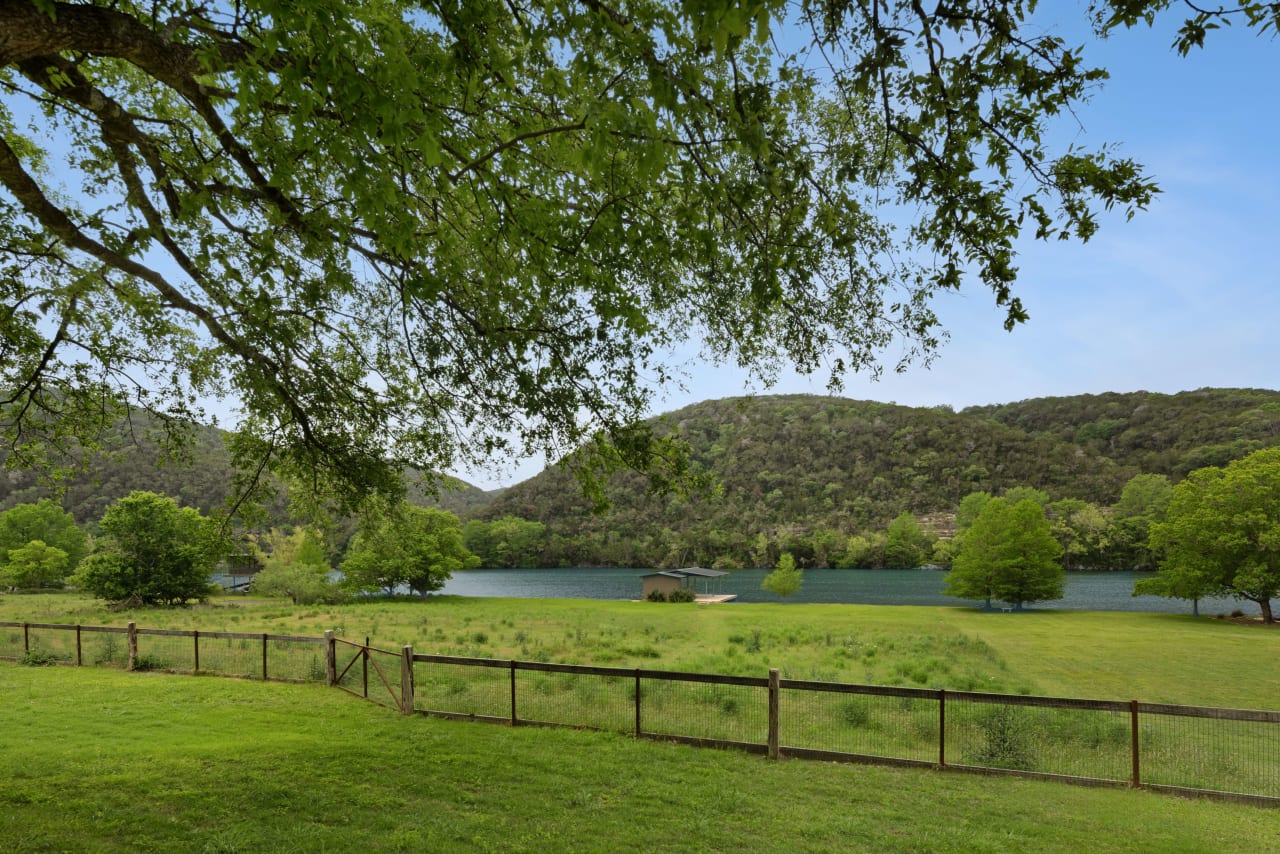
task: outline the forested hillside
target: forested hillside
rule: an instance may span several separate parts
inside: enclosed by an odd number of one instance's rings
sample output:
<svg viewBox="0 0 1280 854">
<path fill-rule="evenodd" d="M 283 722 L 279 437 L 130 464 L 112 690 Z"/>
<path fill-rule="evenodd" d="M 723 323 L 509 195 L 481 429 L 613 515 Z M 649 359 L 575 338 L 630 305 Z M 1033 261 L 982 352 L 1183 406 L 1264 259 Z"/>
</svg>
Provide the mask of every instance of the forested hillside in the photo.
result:
<svg viewBox="0 0 1280 854">
<path fill-rule="evenodd" d="M 511 515 L 546 525 L 548 562 L 648 565 L 711 562 L 728 554 L 739 562 L 761 565 L 791 538 L 802 537 L 822 550 L 842 550 L 849 534 L 880 529 L 905 510 L 943 527 L 963 496 L 976 491 L 1001 492 L 1014 486 L 1041 489 L 1054 499 L 1071 497 L 1103 504 L 1114 503 L 1125 483 L 1140 469 L 1117 464 L 1096 451 L 1046 435 L 1033 435 L 977 415 L 817 396 L 778 396 L 716 400 L 693 405 L 658 419 L 659 429 L 677 431 L 692 447 L 694 461 L 721 485 L 716 494 L 659 497 L 647 493 L 641 476 L 624 472 L 610 482 L 607 493 L 614 506 L 606 515 L 592 516 L 568 468 L 555 467 L 509 490 L 476 514 L 485 520 Z"/>
<path fill-rule="evenodd" d="M 499 494 L 462 483 L 434 500 L 410 484 L 410 502 L 444 508 L 470 521 L 471 547 L 495 565 L 516 563 L 551 565 L 770 565 L 785 548 L 809 566 L 855 561 L 858 547 L 882 560 L 891 521 L 908 512 L 933 534 L 949 535 L 961 500 L 975 491 L 998 495 L 1015 488 L 1041 491 L 1057 530 L 1075 565 L 1134 565 L 1143 528 L 1132 500 L 1117 511 L 1121 490 L 1137 474 L 1167 475 L 1175 481 L 1201 465 L 1220 465 L 1280 441 L 1280 391 L 1210 389 L 1167 396 L 1142 392 L 1039 399 L 954 412 L 947 408 L 917 408 L 820 396 L 767 396 L 706 401 L 654 419 L 658 432 L 674 432 L 689 443 L 695 467 L 711 475 L 715 490 L 687 495 L 653 496 L 642 474 L 619 472 L 605 485 L 612 509 L 595 516 L 568 466 L 556 466 Z M 188 464 L 167 463 L 146 436 L 145 424 L 122 425 L 110 454 L 67 482 L 63 504 L 81 524 L 95 524 L 108 504 L 137 488 L 161 492 L 206 513 L 223 509 L 232 490 L 230 459 L 219 430 L 197 429 Z M 0 474 L 0 510 L 48 495 L 48 487 L 32 472 L 6 471 Z M 283 495 L 258 523 L 269 525 L 292 521 Z M 338 555 L 351 526 L 339 524 L 329 548 Z M 913 524 L 902 521 L 898 530 L 908 536 Z M 1106 526 L 1129 518 L 1125 530 Z"/>
<path fill-rule="evenodd" d="M 1094 450 L 1120 464 L 1179 479 L 1189 471 L 1209 465 L 1220 466 L 1265 447 L 1280 444 L 1280 391 L 1254 389 L 1202 389 L 1171 395 L 1143 392 L 1040 398 L 1002 405 L 967 408 L 963 413 L 984 417 L 1038 436 L 1046 436 Z"/>
<path fill-rule="evenodd" d="M 225 512 L 234 490 L 231 455 L 225 443 L 226 433 L 213 427 L 195 427 L 184 457 L 169 459 L 153 439 L 146 417 L 136 414 L 129 422 L 118 425 L 113 434 L 102 441 L 106 449 L 90 458 L 89 466 L 74 471 L 62 484 L 62 505 L 82 526 L 96 523 L 111 503 L 137 489 L 169 495 L 183 505 L 197 508 L 203 513 Z M 447 490 L 429 498 L 411 472 L 407 479 L 409 501 L 424 506 L 437 506 L 460 515 L 491 500 L 494 495 L 459 480 L 449 479 Z M 33 503 L 54 493 L 49 482 L 35 471 L 0 469 L 0 512 L 20 503 Z M 267 505 L 262 522 L 265 526 L 285 524 L 292 521 L 285 492 L 279 489 L 276 498 Z"/>
</svg>

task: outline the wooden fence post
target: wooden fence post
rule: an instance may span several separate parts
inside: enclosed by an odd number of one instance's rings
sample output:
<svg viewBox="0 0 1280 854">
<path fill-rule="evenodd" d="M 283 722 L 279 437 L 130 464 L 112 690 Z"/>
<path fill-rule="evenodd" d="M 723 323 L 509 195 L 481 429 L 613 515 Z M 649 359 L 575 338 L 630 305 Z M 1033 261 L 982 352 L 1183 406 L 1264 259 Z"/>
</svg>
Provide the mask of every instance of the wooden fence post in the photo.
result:
<svg viewBox="0 0 1280 854">
<path fill-rule="evenodd" d="M 268 633 L 262 633 L 262 679 L 267 682 L 268 679 Z"/>
<path fill-rule="evenodd" d="M 326 682 L 327 686 L 332 687 L 337 684 L 336 653 L 336 643 L 334 630 L 325 630 L 324 635 L 326 645 L 325 656 L 325 664 Z"/>
<path fill-rule="evenodd" d="M 30 652 L 29 628 L 29 624 L 24 621 L 23 626 L 24 654 Z"/>
<path fill-rule="evenodd" d="M 200 669 L 199 652 L 199 630 L 193 630 L 193 673 L 198 673 Z"/>
<path fill-rule="evenodd" d="M 510 697 L 511 705 L 510 724 L 513 728 L 518 725 L 517 706 L 516 662 L 513 658 L 509 663 L 510 671 Z"/>
<path fill-rule="evenodd" d="M 634 687 L 635 693 L 635 737 L 639 738 L 642 733 L 641 710 L 641 680 L 639 667 L 635 671 Z"/>
<path fill-rule="evenodd" d="M 82 666 L 82 639 L 81 626 L 78 622 L 76 625 L 76 666 Z"/>
<path fill-rule="evenodd" d="M 414 690 L 413 647 L 405 644 L 402 648 L 401 675 L 401 713 L 408 715 L 413 714 L 415 705 Z"/>
<path fill-rule="evenodd" d="M 1139 733 L 1139 702 L 1135 699 L 1130 702 L 1131 723 L 1132 780 L 1131 785 L 1138 788 L 1141 784 L 1140 777 L 1140 756 Z"/>
<path fill-rule="evenodd" d="M 777 668 L 769 670 L 768 685 L 769 698 L 768 715 L 768 758 L 773 759 L 778 759 L 780 754 L 779 740 L 780 720 L 780 672 Z"/>
<path fill-rule="evenodd" d="M 138 654 L 137 627 L 135 622 L 131 621 L 127 625 L 127 645 L 128 649 L 127 670 L 132 672 L 135 668 Z"/>
<path fill-rule="evenodd" d="M 939 711 L 939 753 L 938 764 L 940 768 L 946 768 L 946 693 L 945 689 L 939 689 L 938 693 Z"/>
</svg>

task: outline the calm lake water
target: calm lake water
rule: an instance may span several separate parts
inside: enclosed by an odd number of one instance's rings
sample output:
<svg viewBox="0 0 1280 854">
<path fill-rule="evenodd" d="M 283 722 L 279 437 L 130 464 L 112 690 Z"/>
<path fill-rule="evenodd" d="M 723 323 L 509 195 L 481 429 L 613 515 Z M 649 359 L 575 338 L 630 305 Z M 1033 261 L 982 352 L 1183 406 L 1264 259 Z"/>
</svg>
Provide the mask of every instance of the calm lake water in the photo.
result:
<svg viewBox="0 0 1280 854">
<path fill-rule="evenodd" d="M 474 570 L 455 573 L 440 593 L 460 596 L 534 598 L 575 598 L 624 600 L 640 598 L 642 576 L 654 570 L 633 568 L 577 568 L 555 569 Z M 946 572 L 934 570 L 838 570 L 814 569 L 805 571 L 803 589 L 786 602 L 916 605 L 981 605 L 942 594 Z M 1151 596 L 1132 597 L 1134 582 L 1151 574 L 1135 572 L 1068 572 L 1064 598 L 1035 605 L 1039 608 L 1058 609 L 1190 613 L 1190 602 Z M 760 584 L 768 569 L 743 569 L 711 582 L 708 592 L 737 595 L 740 602 L 782 602 L 782 598 L 761 590 Z M 1236 609 L 1256 614 L 1255 604 L 1233 599 L 1207 599 L 1200 602 L 1201 614 L 1229 613 Z"/>
</svg>

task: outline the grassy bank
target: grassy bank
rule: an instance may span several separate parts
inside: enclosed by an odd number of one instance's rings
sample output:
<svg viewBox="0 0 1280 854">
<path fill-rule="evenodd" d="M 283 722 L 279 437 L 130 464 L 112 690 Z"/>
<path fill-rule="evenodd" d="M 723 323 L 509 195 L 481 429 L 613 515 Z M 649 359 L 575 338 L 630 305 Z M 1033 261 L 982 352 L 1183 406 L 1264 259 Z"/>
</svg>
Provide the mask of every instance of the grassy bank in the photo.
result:
<svg viewBox="0 0 1280 854">
<path fill-rule="evenodd" d="M 574 731 L 501 727 L 400 716 L 324 687 L 65 668 L 29 668 L 0 663 L 0 847 L 7 851 L 317 851 L 321 850 L 486 851 L 746 850 L 755 851 L 1160 851 L 1277 850 L 1280 812 L 1121 790 L 1096 790 L 1039 782 L 914 770 L 785 761 Z"/>
<path fill-rule="evenodd" d="M 223 598 L 192 608 L 113 612 L 91 599 L 66 595 L 0 596 L 0 620 L 122 625 L 132 619 L 146 627 L 312 634 L 334 628 L 341 637 L 371 639 L 393 649 L 410 642 L 417 652 L 759 675 L 776 666 L 791 678 L 924 687 L 1273 709 L 1280 706 L 1280 629 L 1170 614 L 1061 611 L 1038 611 L 1010 614 L 946 607 L 739 604 L 707 606 L 585 600 L 480 599 L 437 596 L 425 601 L 365 601 L 338 606 L 294 607 L 285 602 Z"/>
</svg>

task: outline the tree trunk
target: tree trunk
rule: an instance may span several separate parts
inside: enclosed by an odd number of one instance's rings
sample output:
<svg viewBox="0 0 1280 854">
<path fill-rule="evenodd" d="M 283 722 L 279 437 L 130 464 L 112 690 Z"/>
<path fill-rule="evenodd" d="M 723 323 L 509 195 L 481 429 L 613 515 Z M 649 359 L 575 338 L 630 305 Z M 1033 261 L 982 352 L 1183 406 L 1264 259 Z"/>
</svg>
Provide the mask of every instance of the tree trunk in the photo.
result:
<svg viewBox="0 0 1280 854">
<path fill-rule="evenodd" d="M 1256 600 L 1260 607 L 1264 623 L 1272 625 L 1275 621 L 1269 598 L 1265 598 Z"/>
</svg>

